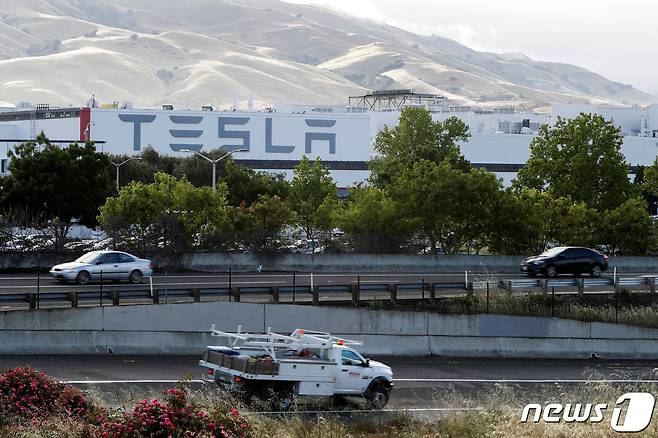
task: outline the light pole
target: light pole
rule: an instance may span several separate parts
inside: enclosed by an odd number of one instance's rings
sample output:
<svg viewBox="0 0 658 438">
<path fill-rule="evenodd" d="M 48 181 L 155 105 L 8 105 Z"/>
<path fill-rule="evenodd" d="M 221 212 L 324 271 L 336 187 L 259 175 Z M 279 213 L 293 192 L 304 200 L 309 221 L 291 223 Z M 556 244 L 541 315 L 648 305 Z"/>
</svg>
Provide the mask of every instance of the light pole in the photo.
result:
<svg viewBox="0 0 658 438">
<path fill-rule="evenodd" d="M 212 189 L 216 192 L 216 172 L 217 164 L 221 161 L 238 152 L 248 152 L 248 149 L 240 149 L 228 152 L 219 158 L 214 160 L 196 151 L 192 151 L 188 149 L 181 149 L 179 152 L 192 153 L 200 157 L 213 164 Z"/>
<path fill-rule="evenodd" d="M 116 189 L 118 193 L 120 188 L 119 181 L 119 171 L 120 167 L 129 162 L 135 160 L 142 160 L 142 158 L 140 157 L 131 157 L 120 163 L 111 162 L 116 168 Z"/>
</svg>

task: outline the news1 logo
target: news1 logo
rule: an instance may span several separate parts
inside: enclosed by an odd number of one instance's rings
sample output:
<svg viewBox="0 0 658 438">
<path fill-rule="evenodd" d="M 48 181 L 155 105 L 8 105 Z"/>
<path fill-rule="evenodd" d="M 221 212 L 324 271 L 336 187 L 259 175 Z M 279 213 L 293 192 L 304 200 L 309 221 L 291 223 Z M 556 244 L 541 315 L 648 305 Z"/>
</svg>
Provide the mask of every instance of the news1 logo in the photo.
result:
<svg viewBox="0 0 658 438">
<path fill-rule="evenodd" d="M 521 418 L 521 422 L 526 424 L 531 418 L 533 423 L 537 423 L 543 420 L 546 423 L 598 423 L 602 422 L 609 407 L 607 403 L 568 404 L 552 403 L 544 406 L 537 404 L 529 404 L 524 407 Z M 649 393 L 627 393 L 618 398 L 612 410 L 610 425 L 615 432 L 634 433 L 644 431 L 651 422 L 655 405 L 655 397 Z"/>
</svg>

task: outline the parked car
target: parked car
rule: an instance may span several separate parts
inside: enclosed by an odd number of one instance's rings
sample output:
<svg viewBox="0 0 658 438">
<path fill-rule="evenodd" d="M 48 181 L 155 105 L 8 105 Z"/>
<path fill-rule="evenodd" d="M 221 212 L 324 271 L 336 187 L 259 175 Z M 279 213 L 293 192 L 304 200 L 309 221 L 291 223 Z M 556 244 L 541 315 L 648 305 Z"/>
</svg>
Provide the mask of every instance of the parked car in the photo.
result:
<svg viewBox="0 0 658 438">
<path fill-rule="evenodd" d="M 608 257 L 593 249 L 581 247 L 557 247 L 546 251 L 540 255 L 527 258 L 521 262 L 521 271 L 529 276 L 542 275 L 549 277 L 554 277 L 560 274 L 568 274 L 579 275 L 584 273 L 588 273 L 594 277 L 599 277 L 608 267 Z"/>
<path fill-rule="evenodd" d="M 85 254 L 74 261 L 53 266 L 50 272 L 51 278 L 61 281 L 73 281 L 83 285 L 93 281 L 99 281 L 102 275 L 102 280 L 128 281 L 134 284 L 140 283 L 143 277 L 151 276 L 154 266 L 150 260 L 142 259 L 128 253 L 116 251 L 92 251 Z"/>
</svg>

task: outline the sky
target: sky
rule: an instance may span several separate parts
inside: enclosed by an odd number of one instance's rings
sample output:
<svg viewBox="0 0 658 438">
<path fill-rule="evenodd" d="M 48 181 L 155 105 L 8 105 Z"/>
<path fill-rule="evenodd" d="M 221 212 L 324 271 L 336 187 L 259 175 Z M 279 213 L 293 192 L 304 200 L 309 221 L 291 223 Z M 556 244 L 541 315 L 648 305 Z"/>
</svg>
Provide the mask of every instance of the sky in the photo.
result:
<svg viewBox="0 0 658 438">
<path fill-rule="evenodd" d="M 646 0 L 499 0 L 352 0 L 285 0 L 291 3 L 313 4 L 330 7 L 354 15 L 373 19 L 426 35 L 436 34 L 454 39 L 476 50 L 496 52 L 519 52 L 537 60 L 568 63 L 583 67 L 616 81 L 629 84 L 658 96 L 658 2 Z"/>
</svg>

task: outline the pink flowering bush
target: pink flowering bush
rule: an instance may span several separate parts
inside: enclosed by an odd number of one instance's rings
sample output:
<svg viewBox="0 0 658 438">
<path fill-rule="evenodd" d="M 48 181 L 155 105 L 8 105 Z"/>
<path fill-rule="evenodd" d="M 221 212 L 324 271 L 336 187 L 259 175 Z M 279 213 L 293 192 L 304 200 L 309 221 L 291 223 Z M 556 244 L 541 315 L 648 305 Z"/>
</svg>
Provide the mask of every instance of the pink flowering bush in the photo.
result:
<svg viewBox="0 0 658 438">
<path fill-rule="evenodd" d="M 104 425 L 103 437 L 124 438 L 137 436 L 154 437 L 203 437 L 246 438 L 249 434 L 249 426 L 237 409 L 233 408 L 228 413 L 219 411 L 210 415 L 194 403 L 188 401 L 186 391 L 179 389 L 170 389 L 164 392 L 164 403 L 157 400 L 142 400 L 128 413 L 117 419 L 108 421 Z"/>
<path fill-rule="evenodd" d="M 5 370 L 0 376 L 0 418 L 16 417 L 42 421 L 52 415 L 61 415 L 75 419 L 84 419 L 92 423 L 96 422 L 103 412 L 99 408 L 89 401 L 75 388 L 55 381 L 43 373 L 34 370 L 30 368 L 14 368 Z"/>
<path fill-rule="evenodd" d="M 63 435 L 84 438 L 108 437 L 119 438 L 145 437 L 154 438 L 164 437 L 207 438 L 248 438 L 251 433 L 251 426 L 238 410 L 230 405 L 214 406 L 209 412 L 188 399 L 187 393 L 182 389 L 174 388 L 164 392 L 163 400 L 143 400 L 137 403 L 131 411 L 111 414 L 87 399 L 78 389 L 55 381 L 44 374 L 29 368 L 6 369 L 0 376 L 0 436 L 56 436 Z"/>
</svg>

